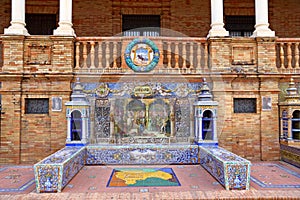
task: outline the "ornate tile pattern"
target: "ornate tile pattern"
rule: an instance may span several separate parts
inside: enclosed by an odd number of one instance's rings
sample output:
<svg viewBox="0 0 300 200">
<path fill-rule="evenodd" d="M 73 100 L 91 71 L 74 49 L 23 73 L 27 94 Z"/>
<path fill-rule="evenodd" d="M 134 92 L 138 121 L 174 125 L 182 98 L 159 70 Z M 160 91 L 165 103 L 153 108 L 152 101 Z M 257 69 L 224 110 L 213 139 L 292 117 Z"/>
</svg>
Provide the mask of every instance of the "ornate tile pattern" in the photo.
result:
<svg viewBox="0 0 300 200">
<path fill-rule="evenodd" d="M 126 146 L 87 146 L 87 156 L 86 163 L 89 164 L 195 164 L 199 163 L 198 160 L 198 145 L 128 145 Z"/>
<path fill-rule="evenodd" d="M 240 157 L 222 148 L 218 147 L 199 147 L 200 159 L 200 164 L 213 176 L 224 186 L 226 190 L 237 189 L 249 189 L 250 181 L 250 167 L 251 163 L 247 160 Z"/>
<path fill-rule="evenodd" d="M 35 178 L 36 182 L 36 188 L 37 192 L 60 192 L 65 186 L 80 170 L 84 165 L 86 151 L 85 147 L 79 148 L 81 147 L 66 147 L 61 150 L 51 155 L 38 163 L 34 165 Z"/>
</svg>

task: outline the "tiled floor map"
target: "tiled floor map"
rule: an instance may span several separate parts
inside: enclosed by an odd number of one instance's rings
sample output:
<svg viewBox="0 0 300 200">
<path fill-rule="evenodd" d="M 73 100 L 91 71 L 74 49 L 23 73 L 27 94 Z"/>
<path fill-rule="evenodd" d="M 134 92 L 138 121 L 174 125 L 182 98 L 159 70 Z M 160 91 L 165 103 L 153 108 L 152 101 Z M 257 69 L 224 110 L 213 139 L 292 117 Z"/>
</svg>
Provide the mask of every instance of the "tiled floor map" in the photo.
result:
<svg viewBox="0 0 300 200">
<path fill-rule="evenodd" d="M 152 187 L 161 186 L 180 186 L 180 184 L 172 168 L 115 168 L 112 172 L 111 176 L 108 182 L 107 187 L 143 187 L 148 186 Z"/>
</svg>

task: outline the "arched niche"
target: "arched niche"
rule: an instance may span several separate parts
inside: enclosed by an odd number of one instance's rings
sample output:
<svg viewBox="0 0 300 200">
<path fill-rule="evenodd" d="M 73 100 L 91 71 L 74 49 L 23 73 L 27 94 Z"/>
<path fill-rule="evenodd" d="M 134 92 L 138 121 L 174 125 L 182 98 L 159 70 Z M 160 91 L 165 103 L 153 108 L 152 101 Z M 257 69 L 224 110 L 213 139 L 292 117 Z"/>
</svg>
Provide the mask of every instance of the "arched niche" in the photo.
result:
<svg viewBox="0 0 300 200">
<path fill-rule="evenodd" d="M 82 115 L 80 111 L 76 110 L 74 110 L 71 114 L 71 141 L 81 141 L 82 137 Z"/>
<path fill-rule="evenodd" d="M 213 140 L 214 130 L 214 119 L 213 112 L 210 110 L 206 110 L 203 112 L 202 119 L 202 140 Z"/>
</svg>

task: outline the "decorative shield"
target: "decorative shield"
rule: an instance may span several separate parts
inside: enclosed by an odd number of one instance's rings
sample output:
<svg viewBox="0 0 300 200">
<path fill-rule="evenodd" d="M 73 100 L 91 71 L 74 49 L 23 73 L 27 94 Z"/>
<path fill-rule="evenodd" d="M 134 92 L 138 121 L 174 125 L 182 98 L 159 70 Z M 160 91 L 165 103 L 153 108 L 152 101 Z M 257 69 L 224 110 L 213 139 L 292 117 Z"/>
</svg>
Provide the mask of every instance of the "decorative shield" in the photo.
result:
<svg viewBox="0 0 300 200">
<path fill-rule="evenodd" d="M 141 39 L 140 38 L 136 38 L 131 42 L 127 46 L 124 54 L 126 63 L 133 71 L 138 72 L 148 72 L 152 70 L 157 64 L 159 60 L 160 54 L 158 49 L 154 42 L 149 39 L 145 38 Z"/>
</svg>

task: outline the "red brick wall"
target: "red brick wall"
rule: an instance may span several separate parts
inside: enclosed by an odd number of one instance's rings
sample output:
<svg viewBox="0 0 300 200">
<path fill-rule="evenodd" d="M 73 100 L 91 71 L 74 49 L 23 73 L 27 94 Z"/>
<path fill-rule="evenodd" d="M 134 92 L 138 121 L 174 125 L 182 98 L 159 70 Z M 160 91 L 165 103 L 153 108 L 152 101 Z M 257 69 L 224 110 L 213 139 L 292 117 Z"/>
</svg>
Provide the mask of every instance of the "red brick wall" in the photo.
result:
<svg viewBox="0 0 300 200">
<path fill-rule="evenodd" d="M 280 37 L 300 37 L 300 9 L 299 0 L 269 0 L 269 18 L 270 28 L 275 31 L 275 34 Z"/>
</svg>

